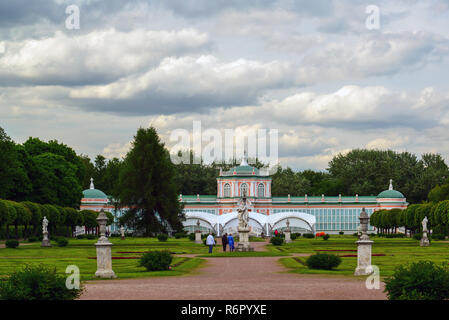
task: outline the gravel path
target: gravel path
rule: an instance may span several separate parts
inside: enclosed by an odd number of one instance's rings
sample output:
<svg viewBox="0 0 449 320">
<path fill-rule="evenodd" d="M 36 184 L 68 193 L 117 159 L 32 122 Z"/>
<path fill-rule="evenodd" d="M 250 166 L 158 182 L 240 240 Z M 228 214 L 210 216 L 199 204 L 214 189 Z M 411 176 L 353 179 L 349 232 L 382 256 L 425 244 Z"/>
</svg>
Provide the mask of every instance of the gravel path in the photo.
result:
<svg viewBox="0 0 449 320">
<path fill-rule="evenodd" d="M 206 258 L 206 265 L 194 274 L 178 277 L 159 277 L 140 279 L 97 281 L 86 282 L 86 290 L 81 299 L 127 300 L 131 299 L 140 300 L 203 300 L 207 299 L 216 300 L 239 300 L 244 299 L 255 300 L 259 299 L 274 300 L 299 300 L 334 299 L 343 300 L 352 299 L 386 299 L 382 284 L 380 290 L 369 290 L 365 288 L 365 280 L 357 278 L 308 275 L 286 273 L 287 269 L 278 262 L 279 257 L 247 257 L 243 258 Z M 258 251 L 266 244 L 261 242 L 252 243 Z"/>
</svg>

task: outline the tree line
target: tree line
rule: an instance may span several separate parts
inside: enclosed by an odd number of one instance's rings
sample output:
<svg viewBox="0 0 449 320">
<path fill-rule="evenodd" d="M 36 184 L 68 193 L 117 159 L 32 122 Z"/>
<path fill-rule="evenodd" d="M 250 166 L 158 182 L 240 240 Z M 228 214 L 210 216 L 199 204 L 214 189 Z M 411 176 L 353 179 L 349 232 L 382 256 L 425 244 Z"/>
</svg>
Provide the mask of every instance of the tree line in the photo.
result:
<svg viewBox="0 0 449 320">
<path fill-rule="evenodd" d="M 85 226 L 87 233 L 92 233 L 97 234 L 97 222 L 98 212 L 90 210 L 84 210 L 80 211 L 70 207 L 62 207 L 57 205 L 33 203 L 29 201 L 19 202 L 8 200 L 0 200 L 0 238 L 8 239 L 13 238 L 17 239 L 22 238 L 26 239 L 32 236 L 38 236 L 42 234 L 42 220 L 44 216 L 49 220 L 48 228 L 50 235 L 57 236 L 57 235 L 70 237 L 74 235 L 76 226 Z M 108 225 L 112 224 L 114 220 L 114 216 L 110 213 L 106 212 L 108 219 Z M 14 227 L 13 233 L 9 228 Z"/>
</svg>

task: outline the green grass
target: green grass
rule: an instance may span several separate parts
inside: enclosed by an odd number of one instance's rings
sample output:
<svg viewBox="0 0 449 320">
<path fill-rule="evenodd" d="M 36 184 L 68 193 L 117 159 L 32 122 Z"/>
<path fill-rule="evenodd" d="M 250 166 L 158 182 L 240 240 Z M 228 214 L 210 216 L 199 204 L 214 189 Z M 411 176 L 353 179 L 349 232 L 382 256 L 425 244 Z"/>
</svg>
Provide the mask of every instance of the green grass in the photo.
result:
<svg viewBox="0 0 449 320">
<path fill-rule="evenodd" d="M 94 275 L 97 267 L 95 259 L 89 259 L 89 257 L 96 257 L 96 250 L 94 244 L 97 240 L 86 240 L 70 239 L 68 247 L 58 247 L 53 240 L 51 248 L 41 248 L 40 242 L 30 243 L 15 249 L 0 248 L 0 277 L 4 277 L 26 264 L 43 264 L 55 267 L 58 273 L 64 274 L 68 265 L 78 265 L 81 275 L 81 280 L 89 280 L 96 279 Z M 207 247 L 203 245 L 195 243 L 186 239 L 170 239 L 166 242 L 161 242 L 153 238 L 129 238 L 125 240 L 120 240 L 120 238 L 109 238 L 113 244 L 112 249 L 112 257 L 140 257 L 142 252 L 160 250 L 168 250 L 175 253 L 203 253 L 207 252 Z M 175 276 L 187 274 L 202 265 L 203 259 L 180 257 L 175 255 L 171 265 L 178 265 L 169 271 L 148 272 L 142 267 L 137 266 L 139 259 L 134 259 L 112 260 L 113 270 L 119 278 L 130 278 L 160 276 Z M 129 253 L 118 253 L 120 252 L 131 252 Z"/>
<path fill-rule="evenodd" d="M 385 238 L 371 237 L 374 242 L 372 248 L 372 253 L 384 254 L 387 256 L 372 257 L 372 264 L 379 267 L 381 277 L 392 275 L 396 267 L 403 264 L 425 260 L 429 260 L 439 264 L 443 263 L 447 265 L 449 262 L 449 243 L 441 241 L 433 241 L 429 247 L 419 247 L 419 241 L 407 238 L 389 239 Z M 330 239 L 326 241 L 320 238 L 316 239 L 307 239 L 301 238 L 279 247 L 268 245 L 268 250 L 272 252 L 300 253 L 305 254 L 313 254 L 321 250 L 357 250 L 356 237 L 350 236 L 346 236 L 332 235 Z M 334 270 L 315 270 L 309 269 L 303 264 L 308 257 L 290 257 L 279 259 L 281 263 L 295 273 L 308 274 L 351 275 L 352 276 L 357 265 L 357 257 L 342 257 L 342 262 L 339 267 Z M 358 254 L 354 252 L 323 251 L 322 253 L 336 254 L 337 255 Z M 297 262 L 298 258 L 301 262 Z"/>
</svg>

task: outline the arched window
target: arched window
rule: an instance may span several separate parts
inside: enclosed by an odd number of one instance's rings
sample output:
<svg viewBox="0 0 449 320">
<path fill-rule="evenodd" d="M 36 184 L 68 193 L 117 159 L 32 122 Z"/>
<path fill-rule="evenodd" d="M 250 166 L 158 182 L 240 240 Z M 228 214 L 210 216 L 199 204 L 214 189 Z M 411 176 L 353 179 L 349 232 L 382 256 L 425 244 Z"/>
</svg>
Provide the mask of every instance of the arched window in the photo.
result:
<svg viewBox="0 0 449 320">
<path fill-rule="evenodd" d="M 229 183 L 226 183 L 224 186 L 224 197 L 228 197 L 232 196 L 230 194 L 230 190 L 231 188 Z"/>
<path fill-rule="evenodd" d="M 265 191 L 264 184 L 260 183 L 258 186 L 258 197 L 263 197 L 265 196 L 265 192 L 263 191 Z"/>
<path fill-rule="evenodd" d="M 248 196 L 248 185 L 245 183 L 244 182 L 241 186 L 241 195 L 242 197 L 244 193 L 245 194 Z"/>
</svg>

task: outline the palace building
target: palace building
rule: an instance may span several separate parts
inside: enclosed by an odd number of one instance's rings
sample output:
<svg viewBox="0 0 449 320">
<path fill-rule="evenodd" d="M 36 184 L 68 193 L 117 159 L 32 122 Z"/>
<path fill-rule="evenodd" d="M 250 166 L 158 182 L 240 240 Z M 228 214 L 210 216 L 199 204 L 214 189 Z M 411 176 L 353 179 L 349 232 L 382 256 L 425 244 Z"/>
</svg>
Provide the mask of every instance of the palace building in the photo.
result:
<svg viewBox="0 0 449 320">
<path fill-rule="evenodd" d="M 271 184 L 272 180 L 267 171 L 250 166 L 244 159 L 240 165 L 232 168 L 226 172 L 221 171 L 217 180 L 217 195 L 180 195 L 178 200 L 184 204 L 184 211 L 186 219 L 183 223 L 187 232 L 194 232 L 198 227 L 198 222 L 201 231 L 205 233 L 211 231 L 219 236 L 225 233 L 237 233 L 238 220 L 237 215 L 238 200 L 246 193 L 249 207 L 249 222 L 251 230 L 250 234 L 255 236 L 270 235 L 276 230 L 281 231 L 285 228 L 288 219 L 292 232 L 309 233 L 321 232 L 336 233 L 342 231 L 346 233 L 355 233 L 359 225 L 359 215 L 363 207 L 370 216 L 375 210 L 396 208 L 405 209 L 408 205 L 405 196 L 400 192 L 393 189 L 391 179 L 389 189 L 381 192 L 376 196 L 363 196 L 359 195 L 351 196 L 314 196 L 292 197 L 288 195 L 274 198 L 271 194 Z M 113 200 L 101 191 L 94 188 L 93 180 L 89 189 L 84 190 L 81 202 L 81 210 L 87 209 L 97 211 L 103 209 L 112 213 L 117 217 L 122 215 L 126 208 L 116 209 L 113 204 Z M 120 226 L 112 225 L 111 232 L 117 231 Z"/>
</svg>

